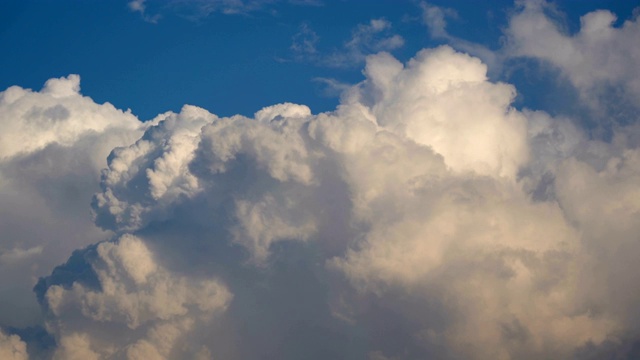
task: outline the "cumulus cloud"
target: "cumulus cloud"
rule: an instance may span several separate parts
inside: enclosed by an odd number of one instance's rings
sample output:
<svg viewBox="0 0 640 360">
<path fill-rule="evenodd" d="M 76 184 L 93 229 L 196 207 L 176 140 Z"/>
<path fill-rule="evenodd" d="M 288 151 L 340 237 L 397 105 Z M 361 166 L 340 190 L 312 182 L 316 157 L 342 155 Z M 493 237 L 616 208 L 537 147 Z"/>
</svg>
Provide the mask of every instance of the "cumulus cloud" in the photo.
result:
<svg viewBox="0 0 640 360">
<path fill-rule="evenodd" d="M 41 246 L 36 246 L 28 249 L 15 248 L 8 251 L 4 251 L 0 256 L 0 262 L 5 263 L 16 262 L 24 260 L 32 256 L 41 255 L 43 247 Z"/>
<path fill-rule="evenodd" d="M 313 116 L 307 106 L 286 103 L 265 108 L 251 117 L 220 118 L 200 108 L 185 106 L 180 113 L 161 114 L 137 142 L 112 152 L 93 205 L 98 225 L 122 236 L 78 253 L 38 285 L 50 328 L 60 345 L 56 355 L 77 349 L 88 354 L 173 357 L 187 353 L 230 358 L 253 358 L 264 352 L 279 358 L 295 357 L 297 348 L 286 340 L 295 328 L 300 342 L 331 338 L 327 331 L 354 340 L 353 351 L 361 357 L 516 358 L 569 357 L 586 346 L 604 344 L 617 336 L 637 334 L 631 315 L 637 295 L 611 296 L 633 285 L 626 269 L 633 266 L 636 200 L 632 194 L 637 163 L 633 128 L 622 132 L 612 144 L 591 140 L 571 122 L 537 111 L 518 111 L 511 106 L 516 90 L 510 85 L 488 81 L 483 62 L 445 46 L 420 52 L 405 65 L 384 52 L 367 58 L 364 81 L 346 92 L 337 111 Z M 204 335 L 194 341 L 191 337 L 200 328 L 216 334 L 222 323 L 234 330 L 222 337 L 228 345 Z M 299 308 L 294 306 L 290 287 L 310 288 Z M 282 307 L 296 310 L 288 317 L 271 318 L 252 309 L 258 301 L 260 311 L 278 313 Z M 312 341 L 306 345 L 318 357 L 323 347 Z M 300 328 L 301 322 L 319 324 L 313 329 Z M 202 297 L 216 302 L 203 310 Z M 253 350 L 241 349 L 246 340 L 255 345 Z M 209 310 L 218 316 L 201 318 Z M 243 334 L 243 324 L 255 330 Z M 177 289 L 173 298 L 163 291 Z M 356 335 L 363 326 L 369 335 Z M 164 349 L 156 342 L 165 338 Z"/>
<path fill-rule="evenodd" d="M 19 336 L 15 335 L 7 335 L 0 331 L 0 356 L 2 359 L 13 360 L 25 360 L 29 359 L 25 343 L 21 340 Z"/>
<path fill-rule="evenodd" d="M 158 125 L 148 130 L 143 137 L 130 146 L 115 149 L 109 158 L 109 169 L 103 173 L 102 182 L 107 190 L 94 198 L 94 205 L 98 208 L 104 208 L 105 212 L 98 212 L 96 220 L 97 224 L 105 228 L 115 229 L 110 223 L 117 223 L 122 230 L 139 228 L 145 221 L 144 216 L 150 202 L 156 204 L 154 212 L 158 212 L 162 206 L 157 206 L 165 200 L 170 202 L 183 196 L 188 196 L 197 190 L 197 179 L 187 171 L 187 166 L 200 140 L 198 136 L 201 127 L 216 116 L 198 108 L 186 106 L 180 115 L 172 114 L 162 115 L 154 121 L 162 120 Z M 142 191 L 142 184 L 149 190 Z"/>
<path fill-rule="evenodd" d="M 232 296 L 222 283 L 209 279 L 198 280 L 176 275 L 159 264 L 152 253 L 140 238 L 126 234 L 113 242 L 103 242 L 80 255 L 88 273 L 83 281 L 66 277 L 64 272 L 77 271 L 78 262 L 70 261 L 40 283 L 37 288 L 44 290 L 40 295 L 47 312 L 46 325 L 60 346 L 54 353 L 53 358 L 102 358 L 115 357 L 133 359 L 165 358 L 186 350 L 176 348 L 177 341 L 184 347 L 188 346 L 188 335 L 195 327 L 198 322 L 207 322 L 218 311 L 224 310 Z"/>
<path fill-rule="evenodd" d="M 486 175 L 514 177 L 520 165 L 527 161 L 526 126 L 524 117 L 509 106 L 515 95 L 515 89 L 510 85 L 499 83 L 495 84 L 487 81 L 487 67 L 477 59 L 454 51 L 448 46 L 430 50 L 424 50 L 408 63 L 406 68 L 391 56 L 384 53 L 369 57 L 365 71 L 368 79 L 359 90 L 349 95 L 346 101 L 369 105 L 364 109 L 375 119 L 379 126 L 405 136 L 420 144 L 429 146 L 438 153 L 444 156 L 444 160 L 453 170 L 462 172 L 471 171 Z"/>
<path fill-rule="evenodd" d="M 55 359 L 164 359 L 197 358 L 250 359 L 260 358 L 489 359 L 589 358 L 589 354 L 631 356 L 640 334 L 636 278 L 639 234 L 640 128 L 635 122 L 615 127 L 610 140 L 595 139 L 572 118 L 552 116 L 543 111 L 514 109 L 515 86 L 487 79 L 487 66 L 480 59 L 443 46 L 421 51 L 404 64 L 385 51 L 367 57 L 363 81 L 345 90 L 337 110 L 314 115 L 306 105 L 284 103 L 267 107 L 250 116 L 219 117 L 196 106 L 185 105 L 179 113 L 167 112 L 142 125 L 133 116 L 79 95 L 77 78 L 54 79 L 37 93 L 18 88 L 3 93 L 2 101 L 33 97 L 40 107 L 26 101 L 10 127 L 19 136 L 28 125 L 28 114 L 48 120 L 39 138 L 22 140 L 4 148 L 1 178 L 17 180 L 37 195 L 36 200 L 52 208 L 68 204 L 25 174 L 75 174 L 68 161 L 76 158 L 87 172 L 72 178 L 89 184 L 77 204 L 90 204 L 98 230 L 82 222 L 73 223 L 76 237 L 85 236 L 66 262 L 38 281 L 35 290 L 43 312 L 46 331 L 56 340 L 48 355 Z M 10 265 L 43 255 L 49 243 L 13 241 L 3 248 L 0 259 Z M 0 351 L 24 355 L 26 338 L 0 334 Z M 86 109 L 92 121 L 73 124 L 76 109 Z M 388 22 L 371 23 L 359 30 L 388 29 Z M 1 189 L 19 189 L 13 182 L 3 182 Z"/>
<path fill-rule="evenodd" d="M 0 139 L 0 230 L 3 235 L 0 247 L 1 293 L 0 319 L 3 325 L 20 326 L 36 324 L 39 316 L 38 307 L 31 294 L 31 289 L 38 277 L 47 274 L 75 249 L 98 241 L 106 235 L 93 224 L 87 203 L 99 188 L 100 172 L 106 165 L 106 157 L 113 148 L 130 143 L 141 134 L 139 121 L 131 113 L 118 110 L 109 104 L 98 104 L 80 94 L 80 79 L 76 74 L 63 78 L 48 80 L 42 90 L 36 91 L 13 86 L 0 93 L 0 121 L 3 127 Z"/>
</svg>

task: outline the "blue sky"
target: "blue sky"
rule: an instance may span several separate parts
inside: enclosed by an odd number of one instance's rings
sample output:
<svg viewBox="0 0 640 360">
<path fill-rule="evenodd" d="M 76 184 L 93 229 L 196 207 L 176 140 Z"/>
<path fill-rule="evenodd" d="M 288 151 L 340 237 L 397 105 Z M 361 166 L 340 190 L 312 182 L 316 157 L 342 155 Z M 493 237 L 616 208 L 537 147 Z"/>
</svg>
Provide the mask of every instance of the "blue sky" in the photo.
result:
<svg viewBox="0 0 640 360">
<path fill-rule="evenodd" d="M 640 5 L 637 1 L 567 0 L 426 1 L 258 0 L 23 0 L 0 1 L 0 242 L 0 360 L 46 359 L 210 359 L 517 360 L 556 359 L 640 359 L 640 287 L 636 278 L 640 270 Z"/>
<path fill-rule="evenodd" d="M 420 49 L 446 42 L 431 37 L 422 21 L 419 3 L 415 1 L 327 1 L 317 5 L 292 4 L 282 0 L 237 14 L 225 14 L 219 9 L 206 15 L 197 5 L 168 1 L 147 1 L 146 16 L 161 15 L 156 23 L 145 21 L 140 13 L 129 10 L 126 1 L 4 1 L 1 5 L 0 43 L 7 53 L 0 60 L 0 88 L 16 85 L 38 90 L 48 78 L 77 74 L 81 75 L 83 92 L 98 102 L 112 102 L 117 108 L 130 109 L 143 120 L 167 110 L 178 110 L 184 104 L 199 105 L 221 115 L 251 114 L 264 106 L 285 101 L 308 104 L 314 112 L 333 110 L 338 98 L 328 96 L 321 82 L 312 81 L 317 78 L 329 78 L 348 83 L 361 82 L 361 61 L 336 68 L 305 58 L 298 58 L 290 46 L 304 24 L 317 35 L 316 45 L 319 57 L 341 50 L 359 24 L 366 24 L 372 19 L 385 19 L 391 23 L 390 33 L 401 35 L 405 44 L 391 52 L 402 60 L 407 60 Z M 501 31 L 514 7 L 511 1 L 492 2 L 434 1 L 433 4 L 454 8 L 458 16 L 447 23 L 450 34 L 494 49 L 500 48 Z M 560 1 L 557 6 L 565 15 L 564 21 L 570 31 L 577 31 L 580 15 L 605 6 L 617 14 L 620 20 L 629 18 L 634 7 L 633 1 L 589 1 Z M 502 72 L 498 77 L 509 80 Z"/>
</svg>

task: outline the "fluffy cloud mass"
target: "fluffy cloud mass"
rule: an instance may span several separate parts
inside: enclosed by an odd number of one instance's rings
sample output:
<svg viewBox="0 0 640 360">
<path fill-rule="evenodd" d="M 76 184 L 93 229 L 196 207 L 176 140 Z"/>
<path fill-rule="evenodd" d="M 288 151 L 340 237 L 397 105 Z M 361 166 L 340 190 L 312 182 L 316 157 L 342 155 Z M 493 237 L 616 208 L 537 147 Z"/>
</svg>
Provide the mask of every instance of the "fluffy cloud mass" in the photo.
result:
<svg viewBox="0 0 640 360">
<path fill-rule="evenodd" d="M 9 286 L 35 287 L 42 318 L 20 322 L 16 314 L 0 312 L 2 324 L 19 328 L 41 322 L 51 343 L 47 346 L 25 331 L 0 332 L 0 358 L 40 358 L 67 359 L 280 359 L 309 358 L 402 359 L 425 358 L 448 359 L 633 358 L 640 338 L 640 289 L 637 284 L 640 223 L 640 128 L 636 121 L 617 124 L 609 141 L 593 138 L 576 118 L 554 117 L 543 111 L 514 108 L 515 86 L 487 79 L 487 66 L 476 58 L 445 46 L 420 51 L 405 64 L 384 52 L 367 57 L 363 81 L 345 91 L 337 110 L 314 115 L 307 106 L 285 103 L 264 108 L 251 117 L 219 117 L 203 109 L 188 105 L 141 124 L 134 116 L 80 95 L 78 76 L 50 80 L 39 93 L 13 86 L 0 95 L 0 113 L 7 130 L 0 135 L 0 196 L 4 197 L 0 227 L 8 236 L 0 257 L 2 269 L 30 269 L 24 275 L 0 277 Z M 587 99 L 602 99 L 600 81 L 630 89 L 626 95 L 640 101 L 633 89 L 639 77 L 633 70 L 619 76 L 602 67 L 603 75 L 596 79 L 587 63 L 579 71 L 549 57 L 558 53 L 539 51 L 517 29 L 532 22 L 547 28 L 548 17 L 531 2 L 511 19 L 509 44 L 518 54 L 555 62 Z M 611 28 L 605 13 L 586 14 L 580 34 L 567 40 L 585 54 L 600 47 L 591 36 L 604 28 L 615 43 L 638 25 L 627 21 L 620 30 Z M 629 64 L 613 47 L 610 57 Z"/>
<path fill-rule="evenodd" d="M 26 344 L 20 340 L 19 336 L 13 335 L 8 336 L 0 332 L 0 355 L 3 359 L 12 360 L 24 360 L 28 359 L 28 355 L 26 349 Z"/>
<path fill-rule="evenodd" d="M 106 158 L 113 148 L 129 144 L 142 134 L 143 125 L 132 114 L 118 110 L 108 103 L 100 105 L 79 93 L 79 75 L 70 75 L 69 77 L 49 80 L 40 92 L 13 86 L 0 93 L 0 118 L 3 130 L 0 136 L 0 229 L 3 238 L 0 247 L 0 320 L 3 325 L 17 326 L 34 325 L 38 320 L 38 306 L 30 291 L 38 277 L 49 274 L 54 266 L 63 262 L 73 250 L 104 239 L 106 234 L 94 225 L 87 204 L 99 187 L 100 170 L 106 166 Z"/>
<path fill-rule="evenodd" d="M 143 241 L 133 235 L 124 235 L 115 242 L 105 242 L 87 250 L 80 256 L 90 267 L 91 275 L 83 279 L 69 278 L 62 271 L 74 272 L 73 258 L 50 277 L 42 281 L 37 288 L 47 288 L 41 295 L 48 311 L 47 327 L 55 336 L 60 346 L 54 353 L 53 359 L 83 358 L 88 359 L 108 358 L 149 359 L 161 359 L 170 355 L 183 357 L 196 352 L 209 351 L 203 345 L 195 349 L 186 348 L 190 334 L 200 321 L 205 321 L 217 311 L 224 310 L 231 297 L 225 286 L 211 279 L 198 280 L 176 275 L 159 265 Z M 110 331 L 105 332 L 104 328 L 95 326 L 96 323 L 106 323 Z M 182 348 L 175 349 L 178 341 L 182 343 Z"/>
</svg>

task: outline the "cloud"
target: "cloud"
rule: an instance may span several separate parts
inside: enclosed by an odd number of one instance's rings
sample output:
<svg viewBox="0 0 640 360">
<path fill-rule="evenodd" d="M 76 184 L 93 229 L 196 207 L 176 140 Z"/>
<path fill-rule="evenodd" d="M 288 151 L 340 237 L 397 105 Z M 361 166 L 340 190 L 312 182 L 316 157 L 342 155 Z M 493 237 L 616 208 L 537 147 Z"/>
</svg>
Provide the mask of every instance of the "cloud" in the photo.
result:
<svg viewBox="0 0 640 360">
<path fill-rule="evenodd" d="M 282 104 L 263 109 L 255 115 L 255 120 L 238 117 L 219 119 L 203 109 L 187 106 L 178 114 L 171 114 L 133 145 L 115 152 L 103 179 L 103 191 L 96 195 L 94 203 L 98 224 L 104 228 L 119 232 L 141 230 L 153 222 L 171 218 L 174 214 L 176 203 L 194 201 L 210 186 L 214 202 L 219 202 L 233 194 L 239 223 L 233 230 L 237 242 L 247 244 L 258 258 L 263 259 L 271 242 L 277 237 L 299 237 L 313 228 L 297 210 L 293 209 L 295 198 L 272 196 L 259 188 L 274 182 L 288 182 L 309 185 L 314 182 L 308 158 L 315 156 L 308 151 L 304 140 L 298 136 L 299 127 L 305 124 L 301 120 L 310 116 L 309 107 L 291 104 Z M 256 196 L 264 192 L 264 197 L 247 201 L 242 199 L 244 189 L 228 173 L 237 165 L 239 155 L 250 158 L 261 171 L 254 176 L 265 177 L 262 185 L 256 180 Z M 220 177 L 220 185 L 206 184 Z M 273 209 L 280 209 L 281 213 L 273 213 Z M 253 187 L 254 183 L 248 182 L 246 186 Z M 282 125 L 272 128 L 271 123 Z"/>
<path fill-rule="evenodd" d="M 80 79 L 78 75 L 72 75 L 68 77 L 48 80 L 40 92 L 35 92 L 15 86 L 9 88 L 2 92 L 2 111 L 5 118 L 5 129 L 0 136 L 0 157 L 4 160 L 20 155 L 24 155 L 38 151 L 52 145 L 71 146 L 81 137 L 123 127 L 134 128 L 139 125 L 136 118 L 128 112 L 124 113 L 116 109 L 111 104 L 97 105 L 90 99 L 79 95 Z M 105 161 L 99 155 L 91 159 L 96 162 L 96 168 Z"/>
<path fill-rule="evenodd" d="M 30 290 L 39 277 L 47 274 L 75 249 L 96 242 L 106 235 L 93 224 L 88 204 L 94 192 L 99 189 L 100 171 L 106 164 L 106 157 L 114 147 L 128 144 L 141 134 L 141 123 L 130 113 L 117 110 L 110 104 L 98 104 L 80 94 L 80 79 L 77 75 L 48 80 L 40 92 L 13 86 L 0 93 L 0 117 L 3 128 L 0 139 L 0 231 L 3 235 L 0 251 L 0 282 L 1 294 L 0 318 L 3 325 L 17 326 L 36 325 L 39 320 L 38 306 Z"/>
<path fill-rule="evenodd" d="M 283 1 L 279 0 L 173 0 L 168 2 L 164 2 L 164 9 L 160 9 L 158 13 L 151 16 L 147 10 L 147 0 L 133 0 L 128 3 L 128 6 L 131 11 L 140 13 L 144 21 L 156 24 L 164 16 L 160 13 L 166 13 L 171 12 L 176 13 L 185 18 L 194 21 L 199 21 L 216 13 L 220 13 L 226 15 L 245 15 L 259 11 L 268 11 L 274 13 L 273 6 Z M 298 6 L 322 6 L 323 2 L 319 0 L 289 0 L 285 3 Z"/>
<path fill-rule="evenodd" d="M 140 13 L 141 17 L 147 22 L 155 24 L 163 17 L 159 14 L 152 15 L 148 14 L 146 4 L 146 0 L 132 0 L 127 4 L 130 10 L 130 11 Z"/>
<path fill-rule="evenodd" d="M 343 43 L 342 48 L 334 50 L 330 52 L 323 52 L 319 51 L 317 45 L 320 38 L 317 34 L 309 25 L 305 23 L 301 25 L 299 31 L 293 36 L 290 48 L 293 54 L 294 59 L 298 61 L 307 61 L 322 66 L 337 68 L 352 67 L 363 63 L 367 55 L 383 51 L 393 51 L 403 46 L 405 41 L 403 37 L 392 32 L 392 23 L 385 19 L 380 18 L 378 19 L 371 19 L 369 23 L 365 24 L 360 24 L 352 30 L 351 38 Z"/>
<path fill-rule="evenodd" d="M 493 51 L 484 46 L 450 34 L 447 28 L 447 19 L 452 19 L 457 20 L 459 16 L 455 9 L 438 6 L 424 1 L 419 3 L 422 13 L 422 22 L 427 28 L 432 39 L 443 41 L 458 50 L 479 58 L 489 66 L 490 70 L 496 73 L 500 73 L 503 60 L 502 55 L 498 52 Z"/>
<path fill-rule="evenodd" d="M 39 294 L 47 311 L 46 327 L 52 332 L 60 346 L 53 355 L 54 359 L 124 357 L 131 359 L 164 358 L 176 350 L 178 341 L 184 347 L 188 346 L 188 334 L 200 322 L 207 322 L 218 311 L 223 311 L 232 297 L 224 285 L 214 280 L 208 279 L 199 280 L 177 276 L 159 264 L 143 241 L 135 236 L 125 235 L 113 242 L 105 242 L 93 247 L 82 255 L 90 273 L 86 282 L 75 280 L 71 284 L 62 271 L 72 272 L 77 264 L 70 262 L 60 268 L 50 277 L 42 280 L 37 289 L 47 289 Z M 105 333 L 104 328 L 95 326 L 98 322 L 113 330 Z"/>
<path fill-rule="evenodd" d="M 292 43 L 289 49 L 294 53 L 297 58 L 302 59 L 316 55 L 318 51 L 317 48 L 317 44 L 319 37 L 315 31 L 313 31 L 307 23 L 300 24 L 299 31 L 292 37 Z"/>
<path fill-rule="evenodd" d="M 637 100 L 640 96 L 640 78 L 636 69 L 640 66 L 640 54 L 635 40 L 640 36 L 640 26 L 636 17 L 626 20 L 619 26 L 614 25 L 617 19 L 616 15 L 607 10 L 598 10 L 583 15 L 580 19 L 580 29 L 575 33 L 569 33 L 548 13 L 556 11 L 551 4 L 544 1 L 523 1 L 520 10 L 511 18 L 506 33 L 507 37 L 506 52 L 508 56 L 538 59 L 555 68 L 577 89 L 582 102 L 605 127 L 612 123 L 627 124 L 634 122 L 638 116 Z"/>
<path fill-rule="evenodd" d="M 375 20 L 356 29 L 345 47 L 365 58 L 364 80 L 344 90 L 337 110 L 314 115 L 306 105 L 286 103 L 266 107 L 251 116 L 222 117 L 186 104 L 179 113 L 167 112 L 143 125 L 131 114 L 81 96 L 77 76 L 50 80 L 39 93 L 13 86 L 0 95 L 0 113 L 8 131 L 0 135 L 0 194 L 10 200 L 0 206 L 9 217 L 0 229 L 11 235 L 0 257 L 11 273 L 28 269 L 27 262 L 63 261 L 50 251 L 52 242 L 71 255 L 66 262 L 39 279 L 35 287 L 45 329 L 56 341 L 47 356 L 56 359 L 91 358 L 156 359 L 197 358 L 250 359 L 260 358 L 491 359 L 587 358 L 592 354 L 632 356 L 640 334 L 637 306 L 640 296 L 636 283 L 640 203 L 637 187 L 640 176 L 640 127 L 636 121 L 614 127 L 609 141 L 592 137 L 574 118 L 553 116 L 541 110 L 515 109 L 515 86 L 489 80 L 487 66 L 480 59 L 445 46 L 422 50 L 404 64 L 385 51 L 399 46 L 388 33 L 390 22 Z M 1 334 L 0 351 L 22 354 L 35 339 Z M 43 272 L 34 270 L 4 280 L 9 284 L 27 282 Z M 78 216 L 91 204 L 95 223 Z M 17 320 L 7 315 L 2 324 Z"/>
<path fill-rule="evenodd" d="M 94 198 L 94 207 L 105 210 L 97 213 L 96 223 L 103 228 L 113 229 L 116 222 L 119 228 L 125 230 L 138 228 L 145 223 L 145 205 L 149 203 L 156 204 L 155 212 L 159 212 L 163 201 L 170 202 L 197 191 L 198 181 L 188 170 L 187 166 L 200 140 L 197 135 L 203 125 L 217 117 L 201 109 L 186 105 L 182 113 L 178 115 L 169 113 L 158 117 L 159 124 L 151 129 L 133 145 L 114 150 L 109 161 L 109 170 L 103 174 L 102 183 L 106 190 Z M 138 187 L 143 186 L 148 187 L 148 191 L 143 191 Z"/>
<path fill-rule="evenodd" d="M 262 10 L 279 1 L 276 0 L 205 0 L 184 0 L 182 1 L 176 1 L 173 5 L 178 10 L 186 13 L 188 18 L 195 20 L 205 18 L 216 12 L 228 15 L 239 14 L 247 14 L 256 11 Z"/>
<path fill-rule="evenodd" d="M 512 86 L 501 83 L 494 84 L 487 81 L 487 67 L 477 59 L 454 51 L 449 46 L 422 51 L 405 67 L 388 54 L 384 53 L 369 57 L 365 70 L 368 80 L 346 100 L 369 105 L 368 110 L 377 120 L 378 125 L 409 138 L 418 143 L 430 147 L 443 156 L 447 165 L 457 172 L 473 171 L 485 175 L 515 177 L 518 169 L 527 159 L 526 132 L 526 121 L 522 115 L 509 106 L 515 95 L 515 90 Z"/>
<path fill-rule="evenodd" d="M 25 343 L 16 335 L 7 335 L 0 331 L 0 356 L 2 359 L 13 360 L 25 360 L 29 359 Z"/>
<path fill-rule="evenodd" d="M 322 91 L 325 96 L 332 97 L 338 97 L 353 86 L 353 84 L 348 84 L 332 78 L 317 77 L 311 80 L 324 86 L 323 87 Z"/>
</svg>

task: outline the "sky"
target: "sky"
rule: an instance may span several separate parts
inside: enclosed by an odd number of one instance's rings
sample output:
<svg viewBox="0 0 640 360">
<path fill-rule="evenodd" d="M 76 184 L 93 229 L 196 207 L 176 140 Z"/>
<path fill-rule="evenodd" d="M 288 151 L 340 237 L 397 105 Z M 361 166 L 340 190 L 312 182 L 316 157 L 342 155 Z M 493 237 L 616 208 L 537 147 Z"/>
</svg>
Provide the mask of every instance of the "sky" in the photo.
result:
<svg viewBox="0 0 640 360">
<path fill-rule="evenodd" d="M 541 359 L 636 359 L 640 357 L 640 287 L 637 283 L 640 236 L 640 3 L 633 1 L 568 0 L 464 1 L 229 0 L 17 1 L 0 1 L 0 202 L 0 358 L 5 359 Z"/>
</svg>

